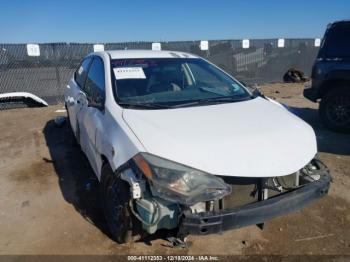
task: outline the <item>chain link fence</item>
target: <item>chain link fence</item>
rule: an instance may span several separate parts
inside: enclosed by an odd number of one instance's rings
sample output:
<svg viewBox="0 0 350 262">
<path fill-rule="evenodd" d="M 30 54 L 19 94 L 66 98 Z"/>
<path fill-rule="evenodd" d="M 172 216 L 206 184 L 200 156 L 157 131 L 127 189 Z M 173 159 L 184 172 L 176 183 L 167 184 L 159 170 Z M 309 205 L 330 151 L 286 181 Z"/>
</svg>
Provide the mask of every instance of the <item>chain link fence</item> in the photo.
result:
<svg viewBox="0 0 350 262">
<path fill-rule="evenodd" d="M 258 83 L 278 82 L 283 80 L 283 76 L 289 68 L 296 68 L 303 71 L 306 75 L 310 75 L 312 64 L 316 56 L 318 49 L 315 39 L 283 39 L 283 47 L 279 47 L 277 39 L 249 39 L 249 47 L 244 47 L 243 40 L 216 40 L 207 42 L 209 48 L 201 48 L 201 41 L 185 41 L 161 42 L 161 50 L 167 50 L 182 51 L 192 53 L 203 57 L 214 63 L 242 81 L 249 84 Z M 51 104 L 63 103 L 63 92 L 70 78 L 84 56 L 94 51 L 94 44 L 65 43 L 51 43 L 47 44 L 39 44 L 40 56 L 28 56 L 27 44 L 0 44 L 0 94 L 11 92 L 28 92 L 38 96 Z M 152 49 L 152 42 L 129 42 L 125 43 L 104 43 L 104 50 L 145 49 Z"/>
</svg>

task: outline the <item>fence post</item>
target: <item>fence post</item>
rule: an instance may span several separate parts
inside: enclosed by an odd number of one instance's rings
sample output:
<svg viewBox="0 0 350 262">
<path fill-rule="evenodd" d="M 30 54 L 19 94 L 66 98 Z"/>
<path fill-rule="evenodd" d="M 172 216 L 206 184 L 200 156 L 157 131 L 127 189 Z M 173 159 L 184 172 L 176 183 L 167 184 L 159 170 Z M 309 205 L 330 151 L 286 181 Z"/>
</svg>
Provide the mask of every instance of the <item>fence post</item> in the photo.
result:
<svg viewBox="0 0 350 262">
<path fill-rule="evenodd" d="M 57 48 L 55 43 L 52 43 L 52 47 L 53 51 L 54 59 L 55 72 L 57 84 L 57 93 L 56 102 L 60 100 L 59 99 L 60 95 L 61 95 L 59 89 L 60 91 L 61 85 L 61 80 L 59 72 L 58 57 L 59 57 L 56 53 Z"/>
</svg>

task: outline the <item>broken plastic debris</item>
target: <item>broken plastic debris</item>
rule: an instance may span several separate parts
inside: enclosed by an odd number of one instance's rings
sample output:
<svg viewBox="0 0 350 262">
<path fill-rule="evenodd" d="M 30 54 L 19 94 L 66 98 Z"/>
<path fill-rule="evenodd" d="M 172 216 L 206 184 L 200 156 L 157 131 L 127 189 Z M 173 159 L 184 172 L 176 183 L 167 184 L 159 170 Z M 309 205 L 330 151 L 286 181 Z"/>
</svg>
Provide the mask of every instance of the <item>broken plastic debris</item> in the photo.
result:
<svg viewBox="0 0 350 262">
<path fill-rule="evenodd" d="M 163 245 L 168 247 L 175 248 L 189 248 L 191 244 L 191 243 L 188 242 L 186 238 L 185 239 L 181 239 L 176 237 L 168 237 L 167 240 L 169 242 Z"/>
</svg>

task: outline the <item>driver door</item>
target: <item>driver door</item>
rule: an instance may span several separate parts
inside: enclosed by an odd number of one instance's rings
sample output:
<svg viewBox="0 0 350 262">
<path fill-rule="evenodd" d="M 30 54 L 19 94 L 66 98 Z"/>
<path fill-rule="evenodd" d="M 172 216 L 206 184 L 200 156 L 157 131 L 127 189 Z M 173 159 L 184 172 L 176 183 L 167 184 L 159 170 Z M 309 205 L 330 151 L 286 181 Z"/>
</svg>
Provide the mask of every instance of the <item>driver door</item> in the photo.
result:
<svg viewBox="0 0 350 262">
<path fill-rule="evenodd" d="M 98 129 L 101 130 L 103 126 L 102 124 L 104 116 L 105 87 L 105 82 L 104 65 L 103 60 L 99 57 L 95 56 L 90 67 L 86 80 L 84 89 L 85 93 L 81 95 L 81 109 L 79 112 L 79 121 L 81 140 L 81 146 L 83 150 L 88 158 L 90 163 L 96 174 L 99 173 L 97 169 L 98 158 L 100 157 L 96 147 L 96 134 Z"/>
</svg>

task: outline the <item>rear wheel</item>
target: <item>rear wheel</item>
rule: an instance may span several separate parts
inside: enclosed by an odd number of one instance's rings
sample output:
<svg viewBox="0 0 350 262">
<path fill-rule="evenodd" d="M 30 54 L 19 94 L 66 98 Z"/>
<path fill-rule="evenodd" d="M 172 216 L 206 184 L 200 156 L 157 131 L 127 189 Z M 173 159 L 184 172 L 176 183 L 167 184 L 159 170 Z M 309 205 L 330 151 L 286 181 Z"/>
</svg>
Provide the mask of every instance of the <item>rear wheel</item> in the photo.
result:
<svg viewBox="0 0 350 262">
<path fill-rule="evenodd" d="M 141 226 L 139 221 L 133 216 L 129 206 L 129 202 L 131 197 L 129 184 L 123 180 L 119 178 L 119 176 L 113 172 L 109 164 L 105 164 L 102 168 L 101 189 L 100 188 L 101 204 L 110 232 L 111 238 L 119 243 L 129 243 L 140 239 Z"/>
<path fill-rule="evenodd" d="M 350 133 L 350 87 L 340 87 L 332 90 L 327 93 L 322 99 L 320 103 L 319 113 L 322 121 L 326 127 L 334 131 Z"/>
<path fill-rule="evenodd" d="M 75 135 L 76 141 L 78 145 L 82 145 L 80 143 L 80 130 L 79 125 L 77 120 L 76 126 L 76 130 Z"/>
<path fill-rule="evenodd" d="M 78 132 L 74 132 L 72 125 L 71 125 L 69 112 L 67 106 L 65 105 L 66 110 L 67 114 L 67 118 L 66 122 L 71 132 L 72 136 L 72 144 L 76 145 L 80 145 L 79 144 L 78 138 L 79 140 L 78 134 L 79 130 L 76 131 Z M 77 124 L 77 129 L 78 127 L 78 122 Z"/>
</svg>

